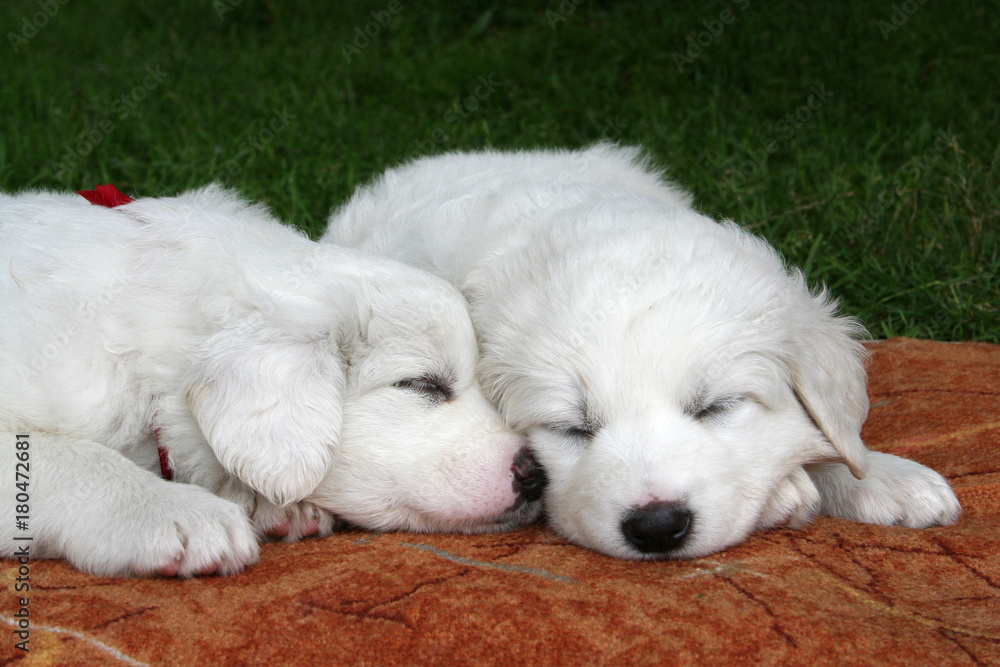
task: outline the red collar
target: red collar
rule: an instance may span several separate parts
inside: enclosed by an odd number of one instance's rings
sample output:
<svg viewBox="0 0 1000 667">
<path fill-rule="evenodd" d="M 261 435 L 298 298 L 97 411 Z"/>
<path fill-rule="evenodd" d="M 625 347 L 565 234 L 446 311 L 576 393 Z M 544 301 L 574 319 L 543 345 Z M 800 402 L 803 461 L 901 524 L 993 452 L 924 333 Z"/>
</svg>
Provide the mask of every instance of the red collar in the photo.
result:
<svg viewBox="0 0 1000 667">
<path fill-rule="evenodd" d="M 121 192 L 112 184 L 96 185 L 94 190 L 76 192 L 85 198 L 92 204 L 112 208 L 134 201 Z M 153 432 L 156 438 L 161 475 L 165 480 L 173 480 L 173 472 L 166 449 L 160 442 L 160 430 L 158 426 Z"/>
<path fill-rule="evenodd" d="M 158 452 L 161 475 L 165 480 L 173 480 L 173 470 L 168 457 L 168 453 L 165 447 L 160 442 L 160 427 L 155 427 L 154 432 L 156 440 Z"/>
<path fill-rule="evenodd" d="M 77 191 L 77 194 L 81 195 L 91 203 L 97 205 L 112 208 L 132 202 L 133 200 L 121 192 L 113 185 L 108 184 L 106 185 L 95 185 L 96 190 Z"/>
</svg>

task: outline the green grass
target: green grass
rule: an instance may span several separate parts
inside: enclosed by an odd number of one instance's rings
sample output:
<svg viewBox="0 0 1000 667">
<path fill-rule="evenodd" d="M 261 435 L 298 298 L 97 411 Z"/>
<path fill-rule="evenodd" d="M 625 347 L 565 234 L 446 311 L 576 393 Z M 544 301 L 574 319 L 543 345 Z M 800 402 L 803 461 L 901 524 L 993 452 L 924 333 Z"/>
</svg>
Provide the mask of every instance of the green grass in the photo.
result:
<svg viewBox="0 0 1000 667">
<path fill-rule="evenodd" d="M 8 0 L 0 11 L 6 52 L 0 83 L 0 187 L 78 189 L 107 181 L 138 195 L 162 195 L 217 179 L 231 183 L 249 196 L 265 200 L 287 219 L 318 236 L 328 210 L 378 171 L 420 153 L 487 147 L 581 146 L 603 137 L 642 145 L 715 216 L 736 219 L 769 238 L 816 283 L 825 282 L 877 337 L 904 335 L 950 340 L 1000 341 L 1000 186 L 1000 54 L 995 47 L 1000 21 L 995 2 L 750 2 L 630 3 L 590 0 L 558 3 L 374 2 L 159 2 Z M 356 52 L 344 53 L 359 29 L 374 28 L 372 13 L 393 19 Z M 46 20 L 29 39 L 11 41 L 35 15 Z M 690 62 L 679 62 L 690 39 L 705 44 Z M 901 27 L 883 36 L 895 13 Z M 220 18 L 213 7 L 237 5 Z M 824 92 L 808 105 L 814 85 Z M 782 121 L 799 110 L 800 122 Z M 143 98 L 123 105 L 122 95 Z"/>
</svg>

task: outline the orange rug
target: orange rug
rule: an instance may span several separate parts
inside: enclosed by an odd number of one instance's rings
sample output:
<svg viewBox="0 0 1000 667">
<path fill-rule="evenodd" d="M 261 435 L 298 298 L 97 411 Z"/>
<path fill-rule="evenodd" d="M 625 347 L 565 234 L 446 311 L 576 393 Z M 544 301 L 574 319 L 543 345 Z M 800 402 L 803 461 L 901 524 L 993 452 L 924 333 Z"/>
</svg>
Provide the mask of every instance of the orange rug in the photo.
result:
<svg viewBox="0 0 1000 667">
<path fill-rule="evenodd" d="M 871 448 L 902 455 L 934 467 L 952 481 L 965 510 L 957 526 L 927 530 L 872 526 L 823 517 L 805 531 L 780 530 L 754 535 L 740 547 L 696 561 L 645 563 L 619 561 L 573 546 L 542 527 L 511 534 L 484 536 L 342 533 L 328 539 L 264 546 L 261 562 L 240 576 L 179 581 L 110 579 L 87 576 L 56 560 L 30 563 L 30 653 L 15 648 L 18 564 L 0 560 L 3 594 L 0 613 L 7 626 L 0 651 L 0 662 L 32 665 L 147 664 L 195 665 L 230 664 L 636 664 L 999 664 L 1000 652 L 1000 345 L 893 340 L 871 344 L 870 393 L 873 407 L 863 435 Z"/>
</svg>

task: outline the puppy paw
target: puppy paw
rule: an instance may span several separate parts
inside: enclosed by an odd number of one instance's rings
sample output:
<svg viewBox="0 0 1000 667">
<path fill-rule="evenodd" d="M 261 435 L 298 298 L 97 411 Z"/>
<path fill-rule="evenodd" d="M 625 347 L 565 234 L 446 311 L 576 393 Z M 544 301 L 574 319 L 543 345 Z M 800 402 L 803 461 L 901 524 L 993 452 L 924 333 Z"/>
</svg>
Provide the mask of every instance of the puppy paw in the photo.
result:
<svg viewBox="0 0 1000 667">
<path fill-rule="evenodd" d="M 920 528 L 955 524 L 961 513 L 961 505 L 946 479 L 928 467 L 900 457 L 877 452 L 869 452 L 869 470 L 862 480 L 853 479 L 844 466 L 825 464 L 810 471 L 822 497 L 822 513 L 862 522 Z"/>
<path fill-rule="evenodd" d="M 757 528 L 761 530 L 784 527 L 796 529 L 801 529 L 811 524 L 820 509 L 821 502 L 819 493 L 814 483 L 805 470 L 799 468 L 783 480 L 774 491 L 759 518 Z"/>
<path fill-rule="evenodd" d="M 228 575 L 238 573 L 258 559 L 259 549 L 246 514 L 240 507 L 197 486 L 156 480 L 162 483 L 154 491 L 132 507 L 119 507 L 116 516 L 108 516 L 100 532 L 76 535 L 67 551 L 66 558 L 80 569 L 96 574 L 108 576 L 147 576 L 151 575 L 185 577 L 213 574 Z"/>
<path fill-rule="evenodd" d="M 327 537 L 342 525 L 332 513 L 304 500 L 283 508 L 275 505 L 263 497 L 258 497 L 252 518 L 255 532 L 262 539 L 277 539 L 287 542 L 295 542 L 305 537 Z"/>
</svg>

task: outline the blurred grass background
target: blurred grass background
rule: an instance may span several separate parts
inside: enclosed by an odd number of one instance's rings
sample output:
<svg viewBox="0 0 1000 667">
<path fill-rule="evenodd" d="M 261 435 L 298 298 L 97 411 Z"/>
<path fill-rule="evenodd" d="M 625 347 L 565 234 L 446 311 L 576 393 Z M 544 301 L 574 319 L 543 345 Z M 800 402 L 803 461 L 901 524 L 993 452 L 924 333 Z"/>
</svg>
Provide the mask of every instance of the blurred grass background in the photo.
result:
<svg viewBox="0 0 1000 667">
<path fill-rule="evenodd" d="M 0 10 L 4 53 L 0 81 L 0 187 L 8 191 L 37 187 L 75 190 L 110 181 L 132 195 L 162 195 L 219 180 L 269 204 L 284 218 L 318 237 L 329 209 L 382 169 L 417 155 L 474 148 L 578 147 L 602 138 L 643 145 L 713 216 L 736 219 L 769 239 L 815 283 L 825 282 L 877 337 L 904 336 L 1000 342 L 1000 249 L 998 245 L 1000 132 L 1000 3 L 881 1 L 858 3 L 722 0 L 715 2 L 510 1 L 505 3 L 385 0 L 329 3 L 254 0 L 140 1 L 7 0 Z"/>
</svg>

